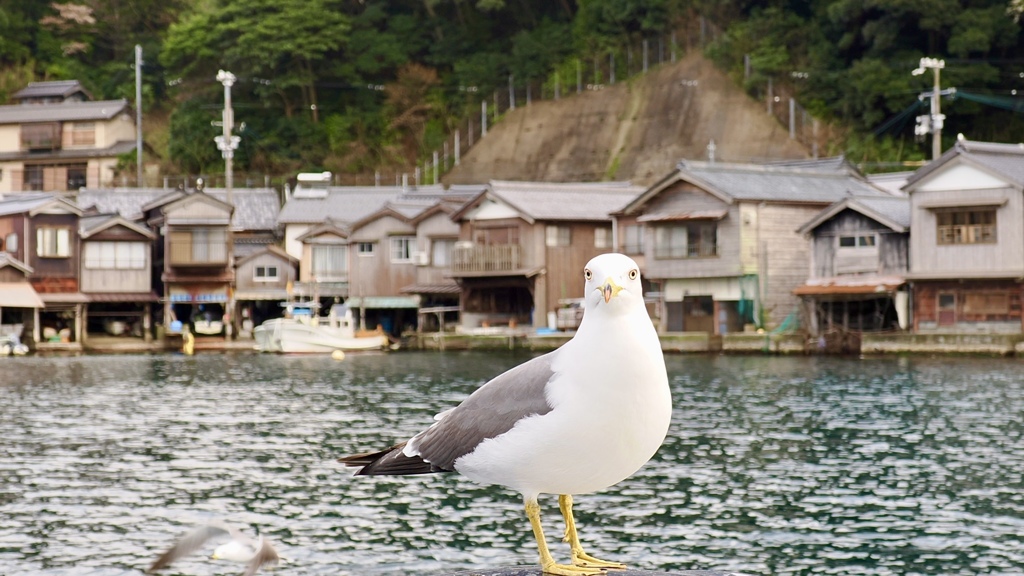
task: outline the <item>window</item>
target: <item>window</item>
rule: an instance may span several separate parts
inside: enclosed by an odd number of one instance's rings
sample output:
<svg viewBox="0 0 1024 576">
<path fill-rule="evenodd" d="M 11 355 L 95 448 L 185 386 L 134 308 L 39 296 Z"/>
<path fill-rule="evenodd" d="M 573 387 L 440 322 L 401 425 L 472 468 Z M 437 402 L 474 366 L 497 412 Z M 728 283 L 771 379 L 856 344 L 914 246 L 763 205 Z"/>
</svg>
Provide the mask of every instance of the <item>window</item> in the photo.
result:
<svg viewBox="0 0 1024 576">
<path fill-rule="evenodd" d="M 373 256 L 375 252 L 375 243 L 371 242 L 357 242 L 357 252 L 359 256 Z"/>
<path fill-rule="evenodd" d="M 197 228 L 189 230 L 175 230 L 170 233 L 170 246 L 171 254 L 170 261 L 172 265 L 207 264 L 219 264 L 227 262 L 227 231 L 220 228 Z"/>
<path fill-rule="evenodd" d="M 70 250 L 70 231 L 65 228 L 42 227 L 37 229 L 37 255 L 41 257 L 68 257 L 71 255 Z"/>
<path fill-rule="evenodd" d="M 71 141 L 71 145 L 86 145 L 91 146 L 95 144 L 95 122 L 77 122 L 72 126 Z"/>
<path fill-rule="evenodd" d="M 560 247 L 569 246 L 571 243 L 571 230 L 568 226 L 548 225 L 546 228 L 546 245 L 549 247 Z"/>
<path fill-rule="evenodd" d="M 871 248 L 876 246 L 876 236 L 873 234 L 862 234 L 860 235 L 849 235 L 839 236 L 839 247 L 844 248 Z"/>
<path fill-rule="evenodd" d="M 311 271 L 315 281 L 322 281 L 343 280 L 347 278 L 348 266 L 347 259 L 348 245 L 339 245 L 323 244 L 321 245 L 313 245 L 311 252 L 312 260 Z"/>
<path fill-rule="evenodd" d="M 628 225 L 624 227 L 624 252 L 627 254 L 642 254 L 644 249 L 644 229 L 642 225 Z"/>
<path fill-rule="evenodd" d="M 964 298 L 964 314 L 991 315 L 1004 315 L 1010 313 L 1010 296 L 1008 292 L 968 292 Z"/>
<path fill-rule="evenodd" d="M 457 239 L 452 238 L 442 239 L 438 238 L 431 241 L 431 247 L 432 265 L 436 267 L 447 267 L 451 266 L 452 258 L 452 253 Z"/>
<path fill-rule="evenodd" d="M 278 266 L 256 266 L 254 270 L 254 282 L 274 282 L 279 280 Z"/>
<path fill-rule="evenodd" d="M 480 228 L 475 230 L 473 236 L 476 243 L 483 245 L 498 245 L 519 244 L 519 231 L 518 227 L 497 227 L 493 228 Z"/>
<path fill-rule="evenodd" d="M 26 191 L 44 190 L 44 168 L 39 165 L 26 165 L 24 170 L 23 183 L 22 188 Z"/>
<path fill-rule="evenodd" d="M 714 222 L 692 222 L 687 224 L 668 226 L 660 226 L 655 229 L 655 257 L 661 259 L 673 259 L 711 257 L 717 256 L 717 247 L 716 242 L 717 228 Z"/>
<path fill-rule="evenodd" d="M 17 233 L 11 233 L 6 236 L 4 244 L 7 252 L 14 253 L 18 252 L 18 237 Z"/>
<path fill-rule="evenodd" d="M 412 248 L 415 241 L 415 237 L 409 236 L 398 236 L 390 238 L 391 250 L 391 262 L 396 263 L 401 263 L 412 262 Z"/>
<path fill-rule="evenodd" d="M 88 269 L 146 269 L 146 254 L 147 244 L 140 242 L 88 242 L 83 245 L 84 257 L 84 266 Z"/>
<path fill-rule="evenodd" d="M 996 209 L 978 209 L 972 210 L 943 211 L 936 213 L 937 225 L 937 243 L 941 245 L 991 243 L 996 243 Z"/>
<path fill-rule="evenodd" d="M 612 247 L 612 229 L 609 227 L 600 227 L 595 229 L 594 247 L 600 249 L 607 249 Z"/>
<path fill-rule="evenodd" d="M 52 150 L 60 148 L 60 125 L 56 122 L 49 122 L 47 123 L 23 124 L 21 127 L 21 145 L 23 150 Z"/>
</svg>

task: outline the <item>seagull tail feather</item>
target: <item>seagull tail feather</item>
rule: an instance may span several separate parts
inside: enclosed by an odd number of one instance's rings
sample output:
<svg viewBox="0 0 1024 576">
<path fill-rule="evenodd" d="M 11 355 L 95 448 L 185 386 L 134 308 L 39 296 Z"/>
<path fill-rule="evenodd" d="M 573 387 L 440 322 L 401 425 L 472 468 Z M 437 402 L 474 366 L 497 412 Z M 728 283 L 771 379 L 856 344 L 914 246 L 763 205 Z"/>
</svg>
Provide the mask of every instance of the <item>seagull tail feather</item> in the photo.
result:
<svg viewBox="0 0 1024 576">
<path fill-rule="evenodd" d="M 347 456 L 337 460 L 349 467 L 360 467 L 355 475 L 410 475 L 449 472 L 449 470 L 436 466 L 424 460 L 418 456 L 407 456 L 403 452 L 406 443 L 404 442 L 384 450 Z"/>
</svg>

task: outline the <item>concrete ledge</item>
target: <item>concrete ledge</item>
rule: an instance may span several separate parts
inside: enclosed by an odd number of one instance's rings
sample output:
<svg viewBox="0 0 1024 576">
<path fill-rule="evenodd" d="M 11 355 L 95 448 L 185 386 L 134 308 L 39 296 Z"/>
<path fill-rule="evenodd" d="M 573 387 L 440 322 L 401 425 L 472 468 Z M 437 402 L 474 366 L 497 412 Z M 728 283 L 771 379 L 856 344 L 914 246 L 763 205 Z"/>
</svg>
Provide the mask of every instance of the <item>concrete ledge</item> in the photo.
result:
<svg viewBox="0 0 1024 576">
<path fill-rule="evenodd" d="M 707 352 L 713 349 L 710 334 L 703 332 L 678 332 L 676 333 L 667 333 L 660 335 L 661 347 L 664 352 Z"/>
<path fill-rule="evenodd" d="M 955 353 L 1007 355 L 1024 353 L 1024 334 L 975 334 L 938 333 L 934 334 L 863 334 L 861 342 L 861 353 Z"/>
<path fill-rule="evenodd" d="M 741 573 L 707 570 L 692 570 L 668 572 L 627 569 L 625 570 L 612 570 L 605 572 L 610 576 L 745 576 Z M 545 576 L 539 567 L 527 566 L 514 566 L 452 573 L 447 576 Z"/>
<path fill-rule="evenodd" d="M 763 353 L 805 353 L 805 337 L 801 334 L 771 334 L 737 333 L 722 336 L 722 352 Z"/>
</svg>

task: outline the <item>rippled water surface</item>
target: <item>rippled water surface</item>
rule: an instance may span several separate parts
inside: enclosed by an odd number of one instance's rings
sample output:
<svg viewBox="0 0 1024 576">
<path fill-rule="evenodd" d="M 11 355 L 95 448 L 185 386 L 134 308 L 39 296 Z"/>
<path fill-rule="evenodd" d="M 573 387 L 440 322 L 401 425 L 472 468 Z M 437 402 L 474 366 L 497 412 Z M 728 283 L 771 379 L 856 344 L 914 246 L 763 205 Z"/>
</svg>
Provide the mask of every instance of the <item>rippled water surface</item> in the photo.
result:
<svg viewBox="0 0 1024 576">
<path fill-rule="evenodd" d="M 537 556 L 519 496 L 499 488 L 478 486 L 454 474 L 406 478 L 354 478 L 334 461 L 341 455 L 383 447 L 411 436 L 490 377 L 528 357 L 509 353 L 401 353 L 346 358 L 235 355 L 0 358 L 0 574 L 139 575 L 159 552 L 189 528 L 212 517 L 223 517 L 250 532 L 259 527 L 289 560 L 275 574 L 429 574 L 533 562 Z M 1021 437 L 1024 408 L 1024 362 L 999 358 L 854 359 L 785 357 L 668 356 L 676 412 L 668 440 L 653 461 L 632 478 L 601 494 L 576 497 L 577 517 L 585 545 L 596 554 L 646 569 L 730 569 L 756 574 L 1024 574 L 1024 448 Z M 238 574 L 239 568 L 195 556 L 177 563 L 167 574 Z M 549 497 L 541 501 L 556 556 L 565 558 L 556 503 Z"/>
</svg>

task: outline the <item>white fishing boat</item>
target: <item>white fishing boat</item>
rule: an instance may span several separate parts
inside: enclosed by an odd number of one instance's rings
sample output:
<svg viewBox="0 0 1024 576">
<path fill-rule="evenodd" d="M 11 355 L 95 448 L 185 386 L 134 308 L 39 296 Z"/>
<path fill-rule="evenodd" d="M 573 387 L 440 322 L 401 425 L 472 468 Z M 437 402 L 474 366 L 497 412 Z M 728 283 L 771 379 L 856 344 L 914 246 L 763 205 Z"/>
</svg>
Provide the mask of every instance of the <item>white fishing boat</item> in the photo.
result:
<svg viewBox="0 0 1024 576">
<path fill-rule="evenodd" d="M 255 348 L 262 352 L 299 353 L 331 353 L 337 350 L 348 351 L 388 349 L 390 342 L 388 336 L 380 330 L 370 332 L 356 331 L 356 323 L 351 310 L 345 304 L 335 304 L 327 316 L 319 316 L 315 314 L 316 306 L 289 305 L 289 312 L 286 317 L 268 320 L 255 328 L 253 333 L 256 343 Z"/>
</svg>

